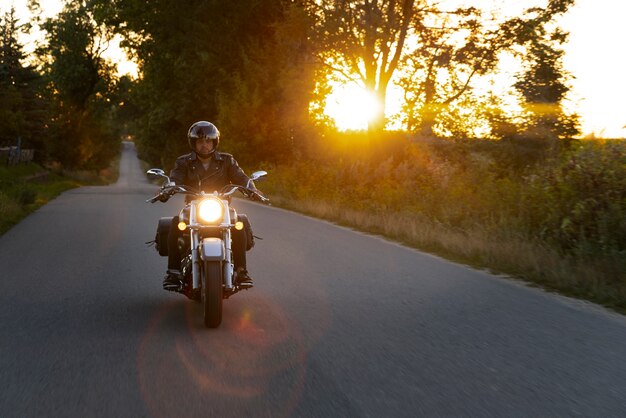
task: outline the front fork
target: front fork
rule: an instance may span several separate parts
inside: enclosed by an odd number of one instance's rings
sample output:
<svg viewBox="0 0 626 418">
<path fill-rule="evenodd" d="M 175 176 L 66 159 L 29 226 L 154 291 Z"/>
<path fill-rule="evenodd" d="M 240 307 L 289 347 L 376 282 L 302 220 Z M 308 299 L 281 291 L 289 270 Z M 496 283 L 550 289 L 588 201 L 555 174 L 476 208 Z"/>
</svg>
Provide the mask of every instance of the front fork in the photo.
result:
<svg viewBox="0 0 626 418">
<path fill-rule="evenodd" d="M 225 246 L 225 262 L 223 266 L 224 285 L 226 290 L 233 290 L 233 283 L 234 267 L 232 259 L 232 252 L 231 245 L 232 247 L 231 233 L 230 229 L 225 229 L 223 235 Z"/>
<path fill-rule="evenodd" d="M 199 240 L 197 231 L 192 229 L 190 232 L 191 247 L 192 263 L 192 289 L 196 290 L 200 289 L 201 285 L 200 266 L 201 260 L 199 256 Z"/>
</svg>

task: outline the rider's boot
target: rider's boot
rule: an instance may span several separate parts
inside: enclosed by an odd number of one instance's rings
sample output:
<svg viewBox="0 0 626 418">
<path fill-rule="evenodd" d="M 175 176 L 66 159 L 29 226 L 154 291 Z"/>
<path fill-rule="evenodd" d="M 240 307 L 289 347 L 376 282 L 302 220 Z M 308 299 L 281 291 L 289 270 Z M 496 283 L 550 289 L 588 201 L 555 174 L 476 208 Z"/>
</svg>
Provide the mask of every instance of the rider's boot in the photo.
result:
<svg viewBox="0 0 626 418">
<path fill-rule="evenodd" d="M 166 275 L 163 280 L 163 289 L 170 291 L 175 291 L 179 290 L 182 284 L 182 273 L 178 270 L 168 269 Z"/>
<path fill-rule="evenodd" d="M 242 267 L 239 267 L 236 272 L 236 284 L 239 286 L 243 288 L 248 288 L 253 286 L 253 280 L 246 269 Z"/>
</svg>

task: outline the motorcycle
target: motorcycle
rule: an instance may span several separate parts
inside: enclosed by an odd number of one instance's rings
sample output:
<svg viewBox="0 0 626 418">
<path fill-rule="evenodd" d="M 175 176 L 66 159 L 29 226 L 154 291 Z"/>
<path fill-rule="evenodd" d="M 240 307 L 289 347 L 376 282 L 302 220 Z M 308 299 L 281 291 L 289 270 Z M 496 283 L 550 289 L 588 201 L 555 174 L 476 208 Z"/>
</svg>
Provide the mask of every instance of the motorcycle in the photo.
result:
<svg viewBox="0 0 626 418">
<path fill-rule="evenodd" d="M 180 211 L 178 227 L 183 238 L 179 242 L 181 261 L 182 283 L 177 291 L 198 302 L 203 304 L 205 327 L 217 328 L 222 322 L 222 301 L 249 287 L 236 283 L 234 269 L 231 232 L 233 228 L 240 231 L 245 227 L 244 222 L 247 218 L 240 217 L 231 205 L 231 196 L 239 190 L 245 197 L 269 204 L 269 200 L 250 188 L 252 182 L 264 178 L 268 172 L 260 171 L 252 173 L 247 187 L 231 184 L 224 186 L 221 191 L 211 193 L 195 190 L 188 186 L 173 184 L 168 176 L 160 169 L 153 168 L 147 171 L 148 178 L 165 180 L 158 194 L 146 201 L 152 203 L 159 201 L 164 202 L 177 193 L 191 196 L 191 201 Z M 168 256 L 167 238 L 173 217 L 159 219 L 155 243 L 160 256 Z"/>
</svg>

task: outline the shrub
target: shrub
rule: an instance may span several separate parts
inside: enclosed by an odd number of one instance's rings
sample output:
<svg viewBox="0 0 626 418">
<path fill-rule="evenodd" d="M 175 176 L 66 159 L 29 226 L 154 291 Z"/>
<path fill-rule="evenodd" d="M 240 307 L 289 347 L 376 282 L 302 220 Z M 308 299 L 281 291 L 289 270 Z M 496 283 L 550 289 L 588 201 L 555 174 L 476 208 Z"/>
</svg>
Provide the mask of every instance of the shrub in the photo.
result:
<svg viewBox="0 0 626 418">
<path fill-rule="evenodd" d="M 525 158 L 537 144 L 526 145 L 510 141 L 413 141 L 392 136 L 392 144 L 382 145 L 362 135 L 351 134 L 312 159 L 277 167 L 262 187 L 272 198 L 278 194 L 279 204 L 376 232 L 384 233 L 420 247 L 522 276 L 562 290 L 626 309 L 626 141 L 585 141 L 571 147 Z M 391 224 L 400 219 L 404 229 Z M 351 149 L 348 139 L 356 141 Z"/>
<path fill-rule="evenodd" d="M 528 197 L 527 206 L 535 208 L 542 214 L 544 220 L 537 225 L 540 229 L 541 237 L 557 245 L 565 251 L 575 254 L 625 253 L 626 249 L 626 142 L 620 141 L 601 142 L 597 141 L 581 143 L 579 148 L 568 153 L 560 164 L 545 169 L 532 183 L 533 192 Z"/>
<path fill-rule="evenodd" d="M 37 196 L 37 192 L 34 190 L 28 187 L 24 187 L 19 190 L 17 200 L 20 206 L 26 206 L 35 202 Z"/>
</svg>

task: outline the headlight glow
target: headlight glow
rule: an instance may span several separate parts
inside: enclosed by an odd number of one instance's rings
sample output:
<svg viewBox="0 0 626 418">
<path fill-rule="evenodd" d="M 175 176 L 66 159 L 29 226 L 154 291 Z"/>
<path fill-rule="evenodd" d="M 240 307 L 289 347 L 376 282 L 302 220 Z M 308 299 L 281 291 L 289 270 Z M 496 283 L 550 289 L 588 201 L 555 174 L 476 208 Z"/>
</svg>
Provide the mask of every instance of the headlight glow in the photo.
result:
<svg viewBox="0 0 626 418">
<path fill-rule="evenodd" d="M 223 214 L 224 210 L 222 203 L 217 199 L 213 198 L 206 198 L 199 203 L 198 208 L 198 216 L 201 221 L 209 223 L 215 223 L 219 222 L 223 218 Z"/>
</svg>

